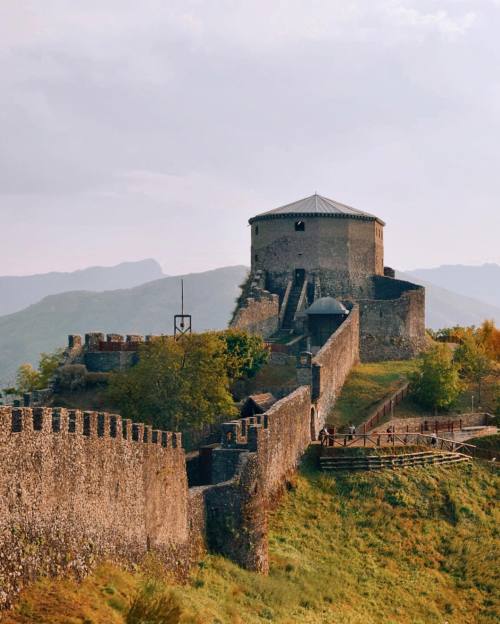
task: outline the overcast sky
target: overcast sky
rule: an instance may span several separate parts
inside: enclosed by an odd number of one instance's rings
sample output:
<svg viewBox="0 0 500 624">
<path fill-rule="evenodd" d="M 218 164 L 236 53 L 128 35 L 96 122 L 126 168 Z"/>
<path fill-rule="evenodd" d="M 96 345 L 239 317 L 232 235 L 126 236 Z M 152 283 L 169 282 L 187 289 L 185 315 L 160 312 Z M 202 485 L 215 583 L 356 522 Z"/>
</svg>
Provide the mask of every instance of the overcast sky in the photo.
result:
<svg viewBox="0 0 500 624">
<path fill-rule="evenodd" d="M 2 0 L 0 7 L 0 274 L 24 274 L 155 257 L 170 275 L 249 262 L 248 217 L 317 192 L 379 216 L 386 221 L 386 264 L 403 269 L 449 263 L 477 264 L 500 261 L 500 0 L 309 0 L 305 1 L 153 0 Z"/>
</svg>

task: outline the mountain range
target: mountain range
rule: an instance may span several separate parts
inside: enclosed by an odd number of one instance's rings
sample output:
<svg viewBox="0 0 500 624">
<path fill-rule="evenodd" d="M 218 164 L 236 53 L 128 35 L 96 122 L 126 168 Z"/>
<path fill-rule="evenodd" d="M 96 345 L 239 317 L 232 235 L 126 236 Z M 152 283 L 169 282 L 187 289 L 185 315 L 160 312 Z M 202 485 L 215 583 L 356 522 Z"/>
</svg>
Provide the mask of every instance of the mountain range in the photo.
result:
<svg viewBox="0 0 500 624">
<path fill-rule="evenodd" d="M 15 305 L 7 300 L 11 297 L 21 306 L 22 297 L 34 302 L 21 310 L 0 317 L 0 388 L 13 383 L 17 367 L 24 362 L 38 363 L 39 354 L 65 345 L 68 334 L 94 331 L 147 334 L 173 333 L 173 315 L 180 312 L 180 278 L 184 278 L 185 312 L 193 315 L 193 328 L 197 331 L 226 327 L 239 292 L 239 288 L 249 269 L 244 266 L 232 266 L 205 272 L 173 277 L 163 277 L 160 265 L 153 260 L 137 261 L 108 268 L 98 267 L 68 274 L 49 274 L 59 276 L 52 280 L 43 275 L 26 278 L 0 278 L 0 310 Z M 463 280 L 461 287 L 466 296 L 434 284 L 420 278 L 420 271 L 397 273 L 400 278 L 421 283 L 426 286 L 426 325 L 434 329 L 455 325 L 478 325 L 486 318 L 494 319 L 500 326 L 500 307 L 475 299 L 471 294 L 480 278 L 473 280 L 468 291 L 467 280 Z M 79 289 L 45 296 L 38 301 L 44 285 L 48 288 L 62 288 L 65 281 Z M 16 287 L 28 291 L 20 295 L 15 291 L 10 295 L 15 279 L 19 280 Z M 497 282 L 491 284 L 491 295 L 499 290 Z M 489 275 L 492 265 L 483 270 Z M 87 291 L 80 288 L 82 283 L 86 284 Z M 146 283 L 137 284 L 143 278 Z M 36 284 L 31 291 L 30 284 Z"/>
<path fill-rule="evenodd" d="M 70 291 L 83 290 L 90 290 L 96 292 L 129 288 L 164 277 L 161 267 L 153 258 L 135 262 L 126 262 L 110 267 L 92 267 L 72 272 L 54 272 L 43 274 L 23 276 L 0 276 L 0 316 L 21 310 L 32 304 L 36 303 L 47 296 Z"/>
<path fill-rule="evenodd" d="M 410 270 L 407 274 L 458 294 L 483 301 L 494 306 L 500 307 L 500 265 L 492 263 L 487 263 L 482 265 L 473 266 L 461 265 L 444 265 L 433 268 Z"/>
</svg>

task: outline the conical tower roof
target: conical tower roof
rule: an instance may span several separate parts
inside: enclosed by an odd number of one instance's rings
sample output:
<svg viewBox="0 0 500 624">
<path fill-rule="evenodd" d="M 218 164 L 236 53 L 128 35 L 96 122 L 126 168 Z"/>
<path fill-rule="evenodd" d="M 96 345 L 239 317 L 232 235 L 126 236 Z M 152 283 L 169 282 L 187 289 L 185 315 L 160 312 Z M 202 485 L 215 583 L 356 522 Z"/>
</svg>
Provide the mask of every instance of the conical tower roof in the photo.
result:
<svg viewBox="0 0 500 624">
<path fill-rule="evenodd" d="M 248 221 L 251 224 L 256 221 L 266 220 L 290 217 L 319 217 L 350 218 L 366 220 L 377 220 L 380 224 L 385 225 L 383 221 L 374 215 L 356 209 L 320 195 L 315 194 L 311 196 L 254 216 Z"/>
</svg>

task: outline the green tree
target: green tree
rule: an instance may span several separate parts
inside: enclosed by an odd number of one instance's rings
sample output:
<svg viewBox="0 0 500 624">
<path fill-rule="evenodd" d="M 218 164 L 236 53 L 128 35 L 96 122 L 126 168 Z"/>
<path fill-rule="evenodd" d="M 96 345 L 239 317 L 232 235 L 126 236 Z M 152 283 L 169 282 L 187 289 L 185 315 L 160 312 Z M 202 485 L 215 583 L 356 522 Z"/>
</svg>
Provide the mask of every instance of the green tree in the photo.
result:
<svg viewBox="0 0 500 624">
<path fill-rule="evenodd" d="M 242 330 L 231 329 L 218 334 L 225 345 L 226 353 L 226 365 L 228 377 L 231 381 L 248 377 L 254 377 L 258 372 L 267 362 L 269 358 L 269 350 L 261 336 L 252 335 Z"/>
<path fill-rule="evenodd" d="M 61 361 L 63 350 L 59 349 L 51 353 L 42 353 L 39 360 L 38 369 L 34 369 L 32 365 L 27 363 L 23 364 L 18 368 L 16 378 L 16 388 L 19 393 L 29 392 L 46 388 L 58 367 Z"/>
<path fill-rule="evenodd" d="M 173 430 L 184 430 L 197 427 L 214 422 L 222 414 L 233 416 L 236 412 L 229 388 L 225 346 L 216 333 L 206 333 L 186 336 L 177 341 L 170 337 L 162 337 L 142 346 L 139 352 L 139 361 L 134 367 L 126 371 L 115 373 L 111 376 L 108 392 L 109 398 L 118 408 L 123 416 L 148 423 L 158 428 Z"/>
<path fill-rule="evenodd" d="M 418 370 L 410 376 L 412 394 L 416 401 L 423 406 L 434 410 L 449 409 L 456 401 L 462 389 L 462 385 L 459 374 L 459 367 L 453 360 L 452 353 L 446 344 L 437 344 L 421 355 Z"/>
<path fill-rule="evenodd" d="M 481 402 L 481 395 L 483 383 L 486 377 L 492 372 L 493 364 L 485 344 L 480 338 L 480 334 L 466 336 L 454 352 L 454 360 L 459 366 L 461 376 L 467 380 L 477 385 L 478 393 L 478 401 Z"/>
<path fill-rule="evenodd" d="M 25 363 L 20 365 L 17 371 L 16 378 L 16 388 L 18 393 L 21 394 L 26 392 L 30 392 L 40 388 L 40 374 L 38 370 L 34 369 L 32 365 L 28 363 Z"/>
</svg>

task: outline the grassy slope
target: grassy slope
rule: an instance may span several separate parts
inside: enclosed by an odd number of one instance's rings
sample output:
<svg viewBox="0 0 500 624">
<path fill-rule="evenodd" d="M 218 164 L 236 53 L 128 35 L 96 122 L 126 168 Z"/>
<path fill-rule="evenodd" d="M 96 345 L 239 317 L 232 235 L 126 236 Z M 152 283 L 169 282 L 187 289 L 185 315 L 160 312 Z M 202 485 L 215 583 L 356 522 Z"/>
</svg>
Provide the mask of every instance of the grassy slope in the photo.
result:
<svg viewBox="0 0 500 624">
<path fill-rule="evenodd" d="M 478 447 L 486 449 L 495 451 L 500 453 L 500 434 L 496 434 L 494 435 L 486 436 L 478 438 L 472 438 L 471 443 Z"/>
<path fill-rule="evenodd" d="M 416 366 L 416 360 L 392 361 L 359 364 L 350 373 L 334 409 L 329 418 L 329 422 L 338 426 L 344 425 L 350 422 L 357 424 L 365 420 L 371 411 L 380 401 L 389 396 L 406 380 L 409 373 L 414 371 Z"/>
<path fill-rule="evenodd" d="M 405 472 L 390 472 L 331 477 L 306 467 L 299 476 L 296 489 L 288 494 L 271 519 L 270 549 L 272 560 L 271 572 L 268 578 L 242 570 L 221 557 L 208 556 L 195 571 L 189 585 L 171 590 L 182 614 L 179 618 L 136 616 L 153 605 L 159 614 L 166 607 L 159 602 L 163 590 L 149 588 L 142 594 L 133 614 L 127 615 L 127 604 L 142 585 L 141 575 L 122 572 L 108 565 L 101 568 L 80 586 L 68 581 L 41 581 L 24 593 L 20 607 L 3 621 L 9 624 L 45 623 L 130 624 L 165 622 L 253 624 L 265 622 L 331 624 L 430 624 L 435 623 L 488 624 L 499 621 L 500 613 L 494 597 L 500 595 L 500 587 L 493 584 L 497 568 L 499 511 L 494 502 L 499 480 L 490 466 L 475 464 L 444 468 L 420 468 Z"/>
</svg>

